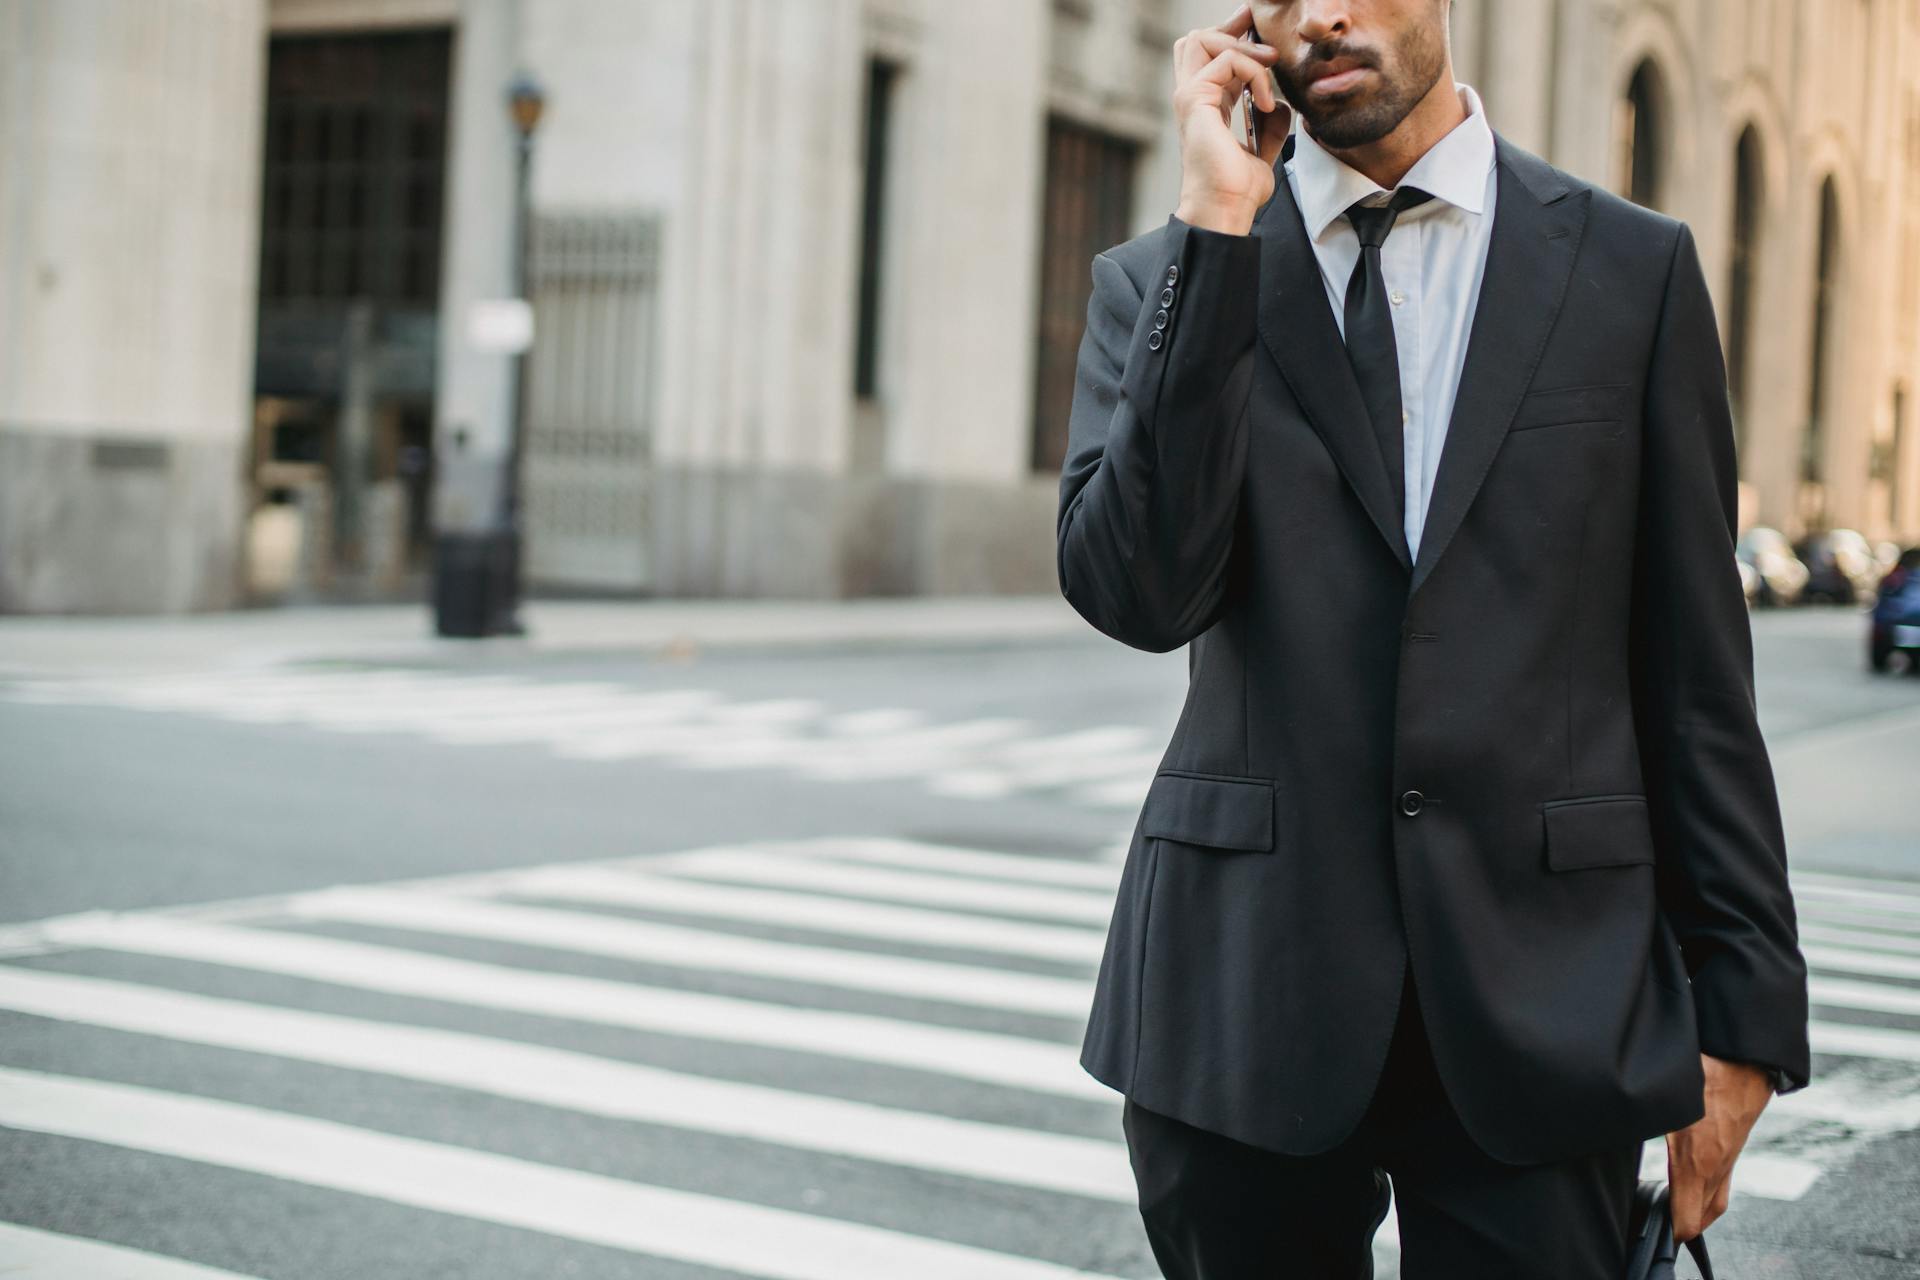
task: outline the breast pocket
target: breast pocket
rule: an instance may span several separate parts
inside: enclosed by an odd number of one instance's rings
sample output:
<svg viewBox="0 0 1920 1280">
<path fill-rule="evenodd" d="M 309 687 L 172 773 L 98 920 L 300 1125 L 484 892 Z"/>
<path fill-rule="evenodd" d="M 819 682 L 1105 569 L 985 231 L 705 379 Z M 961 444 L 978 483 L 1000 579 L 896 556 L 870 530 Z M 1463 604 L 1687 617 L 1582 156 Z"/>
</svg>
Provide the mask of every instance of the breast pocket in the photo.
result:
<svg viewBox="0 0 1920 1280">
<path fill-rule="evenodd" d="M 1544 388 L 1532 391 L 1524 396 L 1509 429 L 1510 433 L 1560 426 L 1572 426 L 1590 423 L 1619 422 L 1627 419 L 1633 408 L 1632 385 L 1625 383 L 1606 383 Z"/>
</svg>

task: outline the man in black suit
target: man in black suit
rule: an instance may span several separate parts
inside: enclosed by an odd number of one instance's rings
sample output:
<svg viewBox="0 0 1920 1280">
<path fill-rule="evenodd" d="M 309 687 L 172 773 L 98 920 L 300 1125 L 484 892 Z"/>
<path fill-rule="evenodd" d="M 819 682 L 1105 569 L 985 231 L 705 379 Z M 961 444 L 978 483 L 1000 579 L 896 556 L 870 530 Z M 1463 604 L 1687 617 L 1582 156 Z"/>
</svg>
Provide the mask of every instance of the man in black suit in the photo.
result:
<svg viewBox="0 0 1920 1280">
<path fill-rule="evenodd" d="M 1725 1210 L 1733 1162 L 1769 1096 L 1808 1082 L 1807 993 L 1773 779 L 1754 713 L 1750 630 L 1733 554 L 1736 467 L 1717 325 L 1690 227 L 1560 171 L 1487 128 L 1446 47 L 1450 0 L 1266 0 L 1176 42 L 1174 103 L 1182 148 L 1182 199 L 1165 225 L 1097 255 L 1060 492 L 1057 565 L 1063 594 L 1101 632 L 1143 651 L 1189 646 L 1190 692 L 1135 826 L 1080 1060 L 1126 1097 L 1125 1127 L 1149 1239 L 1169 1278 L 1365 1276 L 1391 1182 L 1407 1277 L 1619 1277 L 1643 1141 L 1665 1133 L 1678 1239 L 1688 1239 Z M 1250 83 L 1261 133 L 1256 152 L 1229 130 L 1230 108 Z"/>
</svg>

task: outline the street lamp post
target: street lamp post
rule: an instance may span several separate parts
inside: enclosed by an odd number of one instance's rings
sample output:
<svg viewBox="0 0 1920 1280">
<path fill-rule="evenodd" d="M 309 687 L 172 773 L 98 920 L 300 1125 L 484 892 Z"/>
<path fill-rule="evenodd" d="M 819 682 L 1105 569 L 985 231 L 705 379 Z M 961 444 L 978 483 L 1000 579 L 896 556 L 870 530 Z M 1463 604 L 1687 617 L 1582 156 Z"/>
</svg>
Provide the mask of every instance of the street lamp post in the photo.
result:
<svg viewBox="0 0 1920 1280">
<path fill-rule="evenodd" d="M 524 634 L 525 627 L 518 614 L 523 588 L 524 509 L 523 484 L 527 407 L 527 367 L 530 347 L 524 347 L 514 356 L 512 404 L 506 470 L 502 484 L 499 522 L 504 542 L 502 568 L 504 577 L 493 628 L 499 634 Z M 507 102 L 517 136 L 513 277 L 516 296 L 527 306 L 531 306 L 529 271 L 531 224 L 530 172 L 535 134 L 545 107 L 545 92 L 535 80 L 523 73 L 508 87 Z"/>
<path fill-rule="evenodd" d="M 506 100 L 517 135 L 517 162 L 511 273 L 516 299 L 475 304 L 475 332 L 483 335 L 484 349 L 512 353 L 510 416 L 505 470 L 492 487 L 498 498 L 486 528 L 444 531 L 437 537 L 433 604 L 436 631 L 442 636 L 477 637 L 526 634 L 520 617 L 522 520 L 521 475 L 524 450 L 527 354 L 532 337 L 528 274 L 530 175 L 533 140 L 546 100 L 539 85 L 523 73 L 509 87 Z M 452 431 L 452 441 L 464 458 L 466 430 Z"/>
</svg>

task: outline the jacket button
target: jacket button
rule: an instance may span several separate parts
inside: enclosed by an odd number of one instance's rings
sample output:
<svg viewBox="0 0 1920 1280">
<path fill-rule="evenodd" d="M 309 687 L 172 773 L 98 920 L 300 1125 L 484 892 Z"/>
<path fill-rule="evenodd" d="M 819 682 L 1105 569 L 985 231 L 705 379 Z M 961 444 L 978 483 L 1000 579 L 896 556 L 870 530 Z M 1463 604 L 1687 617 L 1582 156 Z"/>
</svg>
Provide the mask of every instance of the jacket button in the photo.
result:
<svg viewBox="0 0 1920 1280">
<path fill-rule="evenodd" d="M 1163 307 L 1170 307 L 1174 301 L 1175 293 L 1173 287 L 1169 286 L 1165 288 L 1160 296 L 1160 305 Z"/>
<path fill-rule="evenodd" d="M 1150 350 L 1158 351 L 1164 342 L 1164 330 L 1156 328 L 1148 333 L 1147 344 Z"/>
<path fill-rule="evenodd" d="M 1163 307 L 1156 312 L 1154 317 L 1153 326 L 1156 329 L 1164 329 L 1168 323 L 1169 317 L 1169 312 Z"/>
<path fill-rule="evenodd" d="M 1424 795 L 1419 790 L 1408 790 L 1402 794 L 1399 800 L 1400 812 L 1409 817 L 1417 815 L 1422 809 L 1424 802 Z"/>
<path fill-rule="evenodd" d="M 1167 270 L 1165 279 L 1167 284 L 1170 285 L 1177 283 L 1180 273 L 1177 265 L 1170 265 Z"/>
</svg>

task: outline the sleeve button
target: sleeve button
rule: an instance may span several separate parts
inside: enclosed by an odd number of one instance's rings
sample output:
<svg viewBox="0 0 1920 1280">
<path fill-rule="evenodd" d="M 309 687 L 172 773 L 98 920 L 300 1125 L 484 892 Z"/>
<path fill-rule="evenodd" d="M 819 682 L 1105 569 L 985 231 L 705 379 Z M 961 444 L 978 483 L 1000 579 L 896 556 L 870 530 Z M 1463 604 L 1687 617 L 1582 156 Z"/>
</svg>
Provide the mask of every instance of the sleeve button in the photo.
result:
<svg viewBox="0 0 1920 1280">
<path fill-rule="evenodd" d="M 1160 298 L 1160 305 L 1163 307 L 1171 307 L 1175 298 L 1175 292 L 1173 287 L 1170 285 L 1162 291 Z"/>
<path fill-rule="evenodd" d="M 1170 265 L 1167 270 L 1165 279 L 1167 284 L 1170 285 L 1177 283 L 1180 274 L 1178 265 Z"/>
<path fill-rule="evenodd" d="M 1147 342 L 1148 349 L 1158 351 L 1164 343 L 1164 330 L 1156 328 L 1148 333 Z"/>
</svg>

